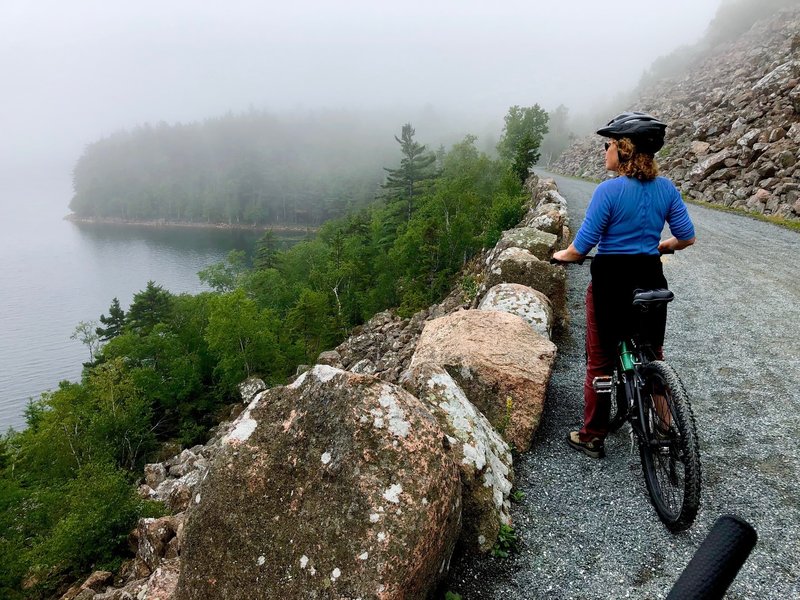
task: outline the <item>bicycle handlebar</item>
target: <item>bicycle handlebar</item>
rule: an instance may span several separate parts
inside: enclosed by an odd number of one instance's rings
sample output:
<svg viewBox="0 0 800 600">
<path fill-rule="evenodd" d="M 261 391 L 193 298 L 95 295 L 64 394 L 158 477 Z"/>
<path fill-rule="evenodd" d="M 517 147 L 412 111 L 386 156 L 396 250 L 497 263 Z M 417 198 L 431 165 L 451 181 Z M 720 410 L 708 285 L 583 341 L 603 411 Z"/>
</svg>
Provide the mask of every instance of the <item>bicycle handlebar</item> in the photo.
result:
<svg viewBox="0 0 800 600">
<path fill-rule="evenodd" d="M 718 518 L 711 530 L 693 556 L 668 595 L 666 600 L 721 600 L 757 542 L 757 533 L 749 523 L 734 515 L 724 515 Z"/>
</svg>

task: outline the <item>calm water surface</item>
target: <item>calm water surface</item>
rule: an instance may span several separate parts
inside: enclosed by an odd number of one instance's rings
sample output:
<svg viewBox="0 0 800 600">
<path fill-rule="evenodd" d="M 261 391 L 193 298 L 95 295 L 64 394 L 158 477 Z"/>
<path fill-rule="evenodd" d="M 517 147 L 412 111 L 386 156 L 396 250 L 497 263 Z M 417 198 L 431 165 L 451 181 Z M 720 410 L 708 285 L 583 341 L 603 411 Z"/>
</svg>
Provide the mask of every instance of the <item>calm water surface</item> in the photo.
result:
<svg viewBox="0 0 800 600">
<path fill-rule="evenodd" d="M 260 233 L 215 230 L 138 228 L 74 224 L 63 220 L 69 197 L 34 185 L 21 191 L 0 190 L 0 431 L 24 426 L 23 412 L 29 398 L 56 387 L 60 379 L 78 380 L 82 363 L 90 358 L 86 347 L 69 338 L 78 322 L 95 320 L 108 310 L 112 298 L 117 297 L 126 311 L 134 295 L 152 280 L 174 293 L 197 292 L 204 289 L 197 276 L 199 270 L 223 259 L 232 248 L 251 251 Z"/>
</svg>

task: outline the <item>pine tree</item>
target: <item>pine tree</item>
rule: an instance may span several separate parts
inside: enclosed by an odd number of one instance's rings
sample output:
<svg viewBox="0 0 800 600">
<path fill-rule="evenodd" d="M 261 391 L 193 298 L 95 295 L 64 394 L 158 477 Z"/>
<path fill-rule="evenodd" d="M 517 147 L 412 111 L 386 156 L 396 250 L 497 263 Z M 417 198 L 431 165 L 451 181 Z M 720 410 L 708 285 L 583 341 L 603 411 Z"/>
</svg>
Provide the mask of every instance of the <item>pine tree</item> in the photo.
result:
<svg viewBox="0 0 800 600">
<path fill-rule="evenodd" d="M 170 316 L 172 305 L 172 294 L 161 286 L 156 284 L 152 281 L 148 281 L 146 288 L 135 294 L 126 318 L 126 324 L 134 331 L 143 335 L 148 334 L 155 325 L 166 320 Z"/>
<path fill-rule="evenodd" d="M 256 245 L 256 249 L 254 259 L 254 265 L 257 270 L 262 270 L 276 267 L 276 261 L 279 250 L 279 242 L 274 232 L 271 229 L 266 231 L 258 241 Z"/>
<path fill-rule="evenodd" d="M 95 331 L 101 341 L 105 342 L 116 337 L 122 333 L 125 323 L 125 312 L 121 307 L 118 298 L 114 297 L 109 309 L 109 316 L 107 317 L 103 314 L 99 317 L 100 322 L 106 327 L 97 327 Z"/>
<path fill-rule="evenodd" d="M 436 155 L 428 150 L 426 146 L 414 141 L 415 130 L 409 122 L 402 126 L 401 137 L 394 136 L 396 140 L 400 145 L 403 156 L 399 168 L 395 169 L 385 168 L 387 172 L 386 180 L 382 186 L 386 191 L 386 196 L 390 201 L 398 201 L 405 204 L 406 220 L 410 220 L 414 207 L 414 199 L 428 187 L 435 175 L 435 167 Z"/>
</svg>

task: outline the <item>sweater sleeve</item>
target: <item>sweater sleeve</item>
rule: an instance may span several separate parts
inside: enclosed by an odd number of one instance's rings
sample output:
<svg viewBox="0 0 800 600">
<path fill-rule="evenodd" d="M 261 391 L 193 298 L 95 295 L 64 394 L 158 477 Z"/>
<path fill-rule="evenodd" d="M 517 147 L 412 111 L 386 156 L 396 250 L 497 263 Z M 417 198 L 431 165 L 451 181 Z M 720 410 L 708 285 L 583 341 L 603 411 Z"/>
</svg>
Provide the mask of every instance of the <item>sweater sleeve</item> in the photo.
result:
<svg viewBox="0 0 800 600">
<path fill-rule="evenodd" d="M 695 235 L 694 227 L 679 191 L 674 187 L 674 193 L 666 219 L 671 233 L 676 238 L 682 241 L 692 239 Z"/>
<path fill-rule="evenodd" d="M 577 251 L 584 255 L 588 254 L 591 249 L 598 244 L 603 233 L 607 227 L 609 218 L 608 195 L 604 187 L 601 183 L 595 190 L 586 211 L 584 220 L 573 242 L 573 244 Z"/>
</svg>

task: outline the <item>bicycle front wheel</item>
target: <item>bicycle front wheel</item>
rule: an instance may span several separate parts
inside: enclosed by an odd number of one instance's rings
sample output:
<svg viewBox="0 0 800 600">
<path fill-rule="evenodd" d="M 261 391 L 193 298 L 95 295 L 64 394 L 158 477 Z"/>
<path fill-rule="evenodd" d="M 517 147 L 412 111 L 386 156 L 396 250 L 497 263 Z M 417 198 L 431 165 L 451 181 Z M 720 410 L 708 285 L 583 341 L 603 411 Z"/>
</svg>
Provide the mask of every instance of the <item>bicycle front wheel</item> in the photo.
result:
<svg viewBox="0 0 800 600">
<path fill-rule="evenodd" d="M 701 487 L 701 472 L 698 440 L 693 413 L 683 385 L 674 369 L 662 361 L 654 361 L 645 365 L 641 371 L 643 382 L 641 397 L 644 419 L 642 426 L 645 439 L 640 439 L 640 454 L 648 491 L 658 516 L 670 531 L 676 532 L 688 529 L 695 519 L 699 506 Z"/>
</svg>

